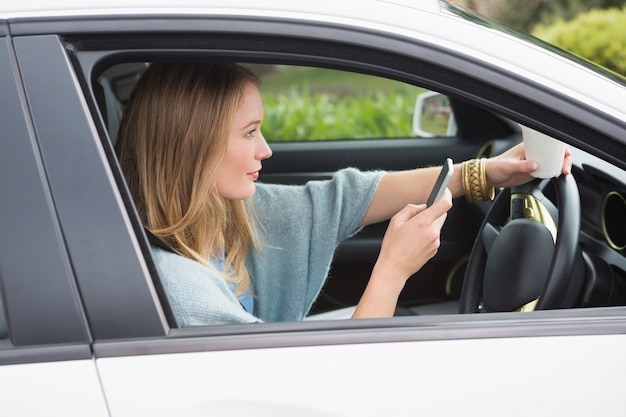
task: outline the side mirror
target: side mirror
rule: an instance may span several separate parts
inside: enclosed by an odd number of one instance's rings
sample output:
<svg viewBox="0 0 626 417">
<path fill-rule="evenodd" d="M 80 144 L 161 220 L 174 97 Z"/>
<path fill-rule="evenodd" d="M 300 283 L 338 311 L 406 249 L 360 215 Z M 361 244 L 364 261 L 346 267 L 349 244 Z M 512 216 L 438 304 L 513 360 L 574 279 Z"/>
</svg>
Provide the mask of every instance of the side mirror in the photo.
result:
<svg viewBox="0 0 626 417">
<path fill-rule="evenodd" d="M 455 118 L 451 108 L 449 98 L 442 94 L 433 91 L 429 91 L 421 94 L 417 97 L 413 117 L 413 131 L 417 136 L 428 138 L 438 136 L 450 137 L 457 135 L 457 127 Z"/>
</svg>

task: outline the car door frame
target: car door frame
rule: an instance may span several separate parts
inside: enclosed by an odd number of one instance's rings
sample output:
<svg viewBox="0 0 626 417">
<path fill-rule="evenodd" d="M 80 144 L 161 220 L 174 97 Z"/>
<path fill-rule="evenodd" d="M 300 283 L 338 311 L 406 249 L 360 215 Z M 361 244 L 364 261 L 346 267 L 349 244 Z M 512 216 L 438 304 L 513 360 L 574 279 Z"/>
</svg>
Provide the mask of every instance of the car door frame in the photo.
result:
<svg viewBox="0 0 626 417">
<path fill-rule="evenodd" d="M 120 61 L 133 57 L 182 56 L 196 56 L 210 52 L 225 57 L 247 55 L 250 59 L 262 57 L 261 50 L 248 43 L 254 37 L 259 44 L 268 41 L 258 37 L 270 29 L 284 35 L 285 44 L 276 42 L 283 50 L 265 50 L 267 59 L 286 57 L 296 63 L 304 60 L 284 50 L 288 46 L 295 48 L 293 22 L 268 19 L 181 18 L 168 21 L 171 32 L 173 41 L 188 44 L 185 52 L 168 50 L 160 44 L 166 33 L 155 37 L 152 28 L 164 19 L 141 17 L 103 20 L 87 17 L 44 23 L 33 21 L 18 22 L 14 29 L 19 38 L 15 42 L 33 115 L 34 124 L 63 235 L 94 340 L 93 348 L 97 357 L 177 350 L 233 349 L 274 346 L 296 346 L 306 344 L 340 344 L 421 340 L 549 335 L 618 334 L 622 332 L 624 308 L 540 313 L 513 320 L 511 315 L 480 317 L 420 318 L 342 323 L 293 323 L 194 329 L 175 329 L 153 277 L 156 273 L 151 264 L 147 241 L 140 229 L 114 157 L 90 86 L 91 78 L 105 57 Z M 355 61 L 370 72 L 412 81 L 453 94 L 461 95 L 460 86 L 467 87 L 465 97 L 520 119 L 522 110 L 528 107 L 540 126 L 562 129 L 561 134 L 573 143 L 582 143 L 580 132 L 602 137 L 601 132 L 590 132 L 590 126 L 598 117 L 604 124 L 613 122 L 594 111 L 574 125 L 561 123 L 566 119 L 549 108 L 559 97 L 520 78 L 438 49 L 433 45 L 374 32 L 357 35 L 339 27 L 311 23 L 297 32 L 328 54 L 326 63 L 338 68 L 355 69 Z M 40 53 L 46 56 L 51 68 L 59 70 L 58 88 L 46 93 L 37 84 L 42 70 L 36 68 Z M 125 29 L 144 41 L 125 52 L 124 41 L 106 34 Z M 73 147 L 82 160 L 78 171 L 91 181 L 74 183 L 77 170 L 66 167 L 73 159 L 62 153 Z M 331 39 L 341 39 L 344 47 L 350 46 L 351 65 L 347 65 L 345 56 L 338 56 L 337 46 Z M 50 112 L 58 94 L 68 99 L 64 111 Z M 374 64 L 384 58 L 396 60 L 392 70 L 384 72 Z M 419 75 L 402 72 L 400 62 L 419 64 Z M 378 51 L 386 41 L 397 44 L 396 55 Z M 518 115 L 506 107 L 512 98 L 522 109 Z M 493 85 L 508 76 L 508 92 Z M 448 84 L 453 70 L 466 81 Z M 216 42 L 230 45 L 225 50 L 214 49 L 215 33 L 220 35 Z M 518 99 L 510 91 L 519 86 L 525 86 Z M 496 81 L 485 75 L 489 70 L 498 76 Z M 589 326 L 590 320 L 602 322 L 602 326 Z M 119 50 L 107 51 L 107 41 Z M 471 75 L 480 66 L 480 79 Z M 565 107 L 578 104 L 563 99 Z M 74 218 L 77 207 L 82 217 Z M 538 95 L 530 102 L 531 91 Z M 60 123 L 65 130 L 57 131 Z M 127 342 L 138 337 L 141 341 Z"/>
<path fill-rule="evenodd" d="M 84 88 L 88 89 L 103 66 L 128 60 L 127 50 L 131 50 L 135 60 L 150 60 L 155 57 L 174 59 L 230 59 L 242 58 L 257 63 L 313 64 L 383 76 L 437 90 L 490 108 L 523 121 L 522 112 L 530 109 L 535 123 L 548 119 L 551 130 L 558 123 L 576 132 L 576 138 L 595 134 L 581 122 L 576 126 L 565 122 L 564 116 L 547 107 L 555 101 L 554 92 L 548 94 L 543 87 L 536 86 L 534 103 L 513 93 L 518 88 L 526 93 L 531 89 L 529 83 L 518 76 L 509 75 L 504 88 L 496 83 L 506 77 L 499 69 L 489 69 L 482 63 L 460 57 L 433 45 L 372 32 L 353 33 L 336 25 L 309 23 L 299 26 L 296 36 L 292 23 L 281 19 L 243 19 L 238 23 L 234 17 L 190 19 L 179 25 L 185 29 L 173 34 L 167 49 L 161 46 L 162 35 L 153 38 L 149 33 L 133 45 L 122 39 L 107 40 L 106 34 L 76 40 L 70 35 L 66 36 L 76 62 L 82 66 Z M 418 273 L 430 277 L 456 274 L 450 271 L 464 271 L 456 267 L 469 255 L 475 234 L 488 206 L 472 206 L 459 199 L 451 212 L 450 221 L 444 228 L 442 249 L 429 265 Z M 363 154 L 376 155 L 376 146 L 390 147 L 387 140 L 357 143 L 274 144 L 274 157 L 265 163 L 263 180 L 310 179 L 318 176 L 287 169 L 289 155 L 310 152 L 313 145 L 317 152 L 335 155 L 326 162 L 330 171 L 354 161 L 364 161 Z M 432 140 L 412 140 L 393 145 L 397 155 L 423 154 L 422 165 L 440 164 L 440 155 L 446 153 L 455 160 L 465 160 L 479 155 L 487 142 L 519 140 L 519 136 L 511 138 L 484 138 L 473 136 L 462 139 L 446 139 L 434 147 Z M 353 270 L 360 279 L 350 282 L 357 289 L 345 287 L 351 296 L 347 303 L 354 303 L 372 265 L 354 263 L 354 252 L 363 251 L 374 261 L 385 228 L 384 224 L 371 227 L 342 245 L 335 260 L 337 275 Z M 124 21 L 118 24 L 140 38 L 149 26 L 150 17 Z M 302 42 L 308 42 L 314 58 L 300 56 Z M 409 288 L 427 280 L 412 280 L 405 293 L 416 293 L 420 288 Z M 396 54 L 384 50 L 384 41 L 394 42 Z M 458 213 L 475 213 L 462 228 L 461 217 Z M 113 42 L 118 50 L 112 54 L 106 51 L 106 42 Z M 436 267 L 438 263 L 446 267 L 446 273 Z M 459 230 L 466 230 L 464 237 L 459 239 Z M 169 28 L 180 24 L 171 19 Z M 508 104 L 516 101 L 515 112 Z M 339 152 L 328 152 L 335 147 L 340 148 Z M 561 106 L 571 106 L 570 102 L 564 101 Z M 451 242 L 445 237 L 455 234 Z M 321 301 L 316 308 L 325 306 Z M 478 82 L 475 73 L 481 74 Z"/>
<path fill-rule="evenodd" d="M 81 120 L 68 120 L 69 137 L 79 137 L 87 144 L 81 154 L 86 162 L 80 166 L 85 174 L 97 180 L 97 185 L 79 184 L 82 188 L 69 191 L 60 186 L 72 175 L 64 165 L 68 157 L 57 153 L 52 145 L 41 147 L 44 160 L 52 155 L 58 158 L 57 175 L 51 164 L 46 164 L 52 192 L 58 200 L 57 208 L 93 334 L 95 340 L 123 340 L 130 337 L 162 337 L 173 332 L 174 323 L 160 292 L 149 254 L 148 245 L 122 179 L 91 86 L 94 76 L 107 63 L 167 56 L 171 58 L 212 56 L 275 60 L 281 56 L 286 62 L 303 63 L 304 58 L 296 56 L 306 39 L 319 51 L 317 62 L 339 69 L 358 69 L 411 82 L 423 82 L 425 87 L 440 89 L 443 93 L 456 94 L 523 122 L 525 109 L 536 118 L 535 125 L 548 125 L 573 143 L 584 143 L 585 132 L 601 141 L 608 141 L 612 130 L 604 137 L 602 131 L 590 131 L 595 120 L 601 120 L 600 126 L 619 122 L 592 110 L 572 124 L 562 115 L 577 104 L 576 115 L 581 113 L 586 103 L 576 103 L 514 74 L 505 74 L 499 69 L 451 53 L 429 43 L 373 31 L 356 34 L 347 29 L 329 24 L 307 22 L 297 27 L 299 39 L 295 39 L 293 22 L 283 19 L 262 18 L 186 17 L 171 18 L 138 16 L 118 20 L 87 17 L 50 22 L 24 21 L 14 28 L 22 37 L 34 63 L 36 53 L 50 53 L 50 62 L 67 71 L 62 90 L 73 99 L 73 114 L 81 114 Z M 103 268 L 102 277 L 91 272 L 93 250 L 104 244 L 111 255 L 97 260 L 112 268 Z M 35 126 L 40 131 L 52 128 L 52 118 L 34 111 Z M 207 334 L 256 331 L 264 325 L 251 330 L 238 328 L 203 329 Z M 152 31 L 153 25 L 167 21 L 169 29 L 157 35 Z M 71 214 L 81 203 L 86 217 L 76 221 Z M 130 40 L 106 34 L 119 31 L 134 33 Z M 382 52 L 385 42 L 394 42 L 396 53 Z M 375 64 L 385 60 L 392 60 L 387 71 Z M 89 236 L 98 229 L 106 240 Z M 86 205 L 84 195 L 91 196 L 97 202 Z M 119 307 L 111 319 L 110 302 Z M 171 36 L 170 43 L 164 48 L 162 42 L 164 37 Z M 268 325 L 267 329 L 279 328 L 293 324 Z M 117 285 L 98 286 L 100 279 Z M 35 83 L 38 73 L 32 69 L 31 83 Z M 508 81 L 504 89 L 499 83 L 505 76 Z M 507 108 L 512 99 L 516 103 L 515 110 Z M 270 38 L 262 38 L 269 31 L 277 34 Z M 95 195 L 107 189 L 107 198 Z M 98 226 L 115 224 L 115 234 L 108 227 Z M 520 86 L 524 86 L 516 96 L 511 92 Z M 101 301 L 102 291 L 107 291 L 106 302 Z M 368 337 L 376 341 L 376 332 L 370 332 Z M 577 312 L 573 316 L 588 316 L 586 312 Z M 559 98 L 563 106 L 553 106 Z M 481 70 L 478 77 L 474 70 L 479 66 Z M 137 297 L 126 295 L 134 291 Z M 490 70 L 497 79 L 489 77 Z M 538 94 L 530 101 L 533 92 Z"/>
</svg>

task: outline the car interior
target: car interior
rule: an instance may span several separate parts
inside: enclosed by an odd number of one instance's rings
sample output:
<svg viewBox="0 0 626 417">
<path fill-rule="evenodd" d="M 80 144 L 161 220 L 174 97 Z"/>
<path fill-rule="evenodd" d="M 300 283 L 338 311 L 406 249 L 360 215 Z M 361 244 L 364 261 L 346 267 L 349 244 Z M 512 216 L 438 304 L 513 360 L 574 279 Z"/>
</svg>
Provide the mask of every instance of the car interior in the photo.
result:
<svg viewBox="0 0 626 417">
<path fill-rule="evenodd" d="M 494 203 L 469 204 L 462 198 L 456 199 L 442 232 L 442 245 L 437 255 L 409 280 L 401 295 L 396 312 L 397 316 L 467 313 L 498 311 L 530 311 L 534 309 L 570 308 L 626 305 L 626 182 L 606 171 L 600 160 L 572 148 L 577 161 L 569 179 L 536 180 L 519 189 L 499 191 Z M 265 163 L 260 181 L 287 184 L 301 184 L 307 181 L 326 178 L 335 170 L 349 166 L 365 169 L 400 170 L 423 166 L 441 165 L 447 156 L 457 161 L 497 155 L 522 140 L 520 127 L 516 122 L 459 98 L 410 85 L 414 89 L 406 95 L 411 106 L 402 116 L 412 132 L 401 136 L 375 136 L 327 138 L 322 136 L 297 139 L 286 137 L 272 142 L 272 127 L 263 130 L 275 154 Z M 364 289 L 377 256 L 387 223 L 367 227 L 339 247 L 326 284 L 309 317 L 313 320 L 348 318 Z M 149 62 L 127 62 L 110 67 L 98 74 L 92 86 L 110 142 L 114 143 L 124 107 L 134 84 Z M 260 75 L 264 86 L 269 85 L 275 95 L 285 96 L 302 86 L 287 77 L 306 67 L 269 64 L 245 63 Z M 314 87 L 300 88 L 310 94 L 326 94 L 338 102 L 358 92 L 337 74 L 350 72 L 321 67 L 316 69 L 338 79 L 316 91 Z M 515 238 L 515 226 L 534 235 L 527 242 Z M 545 232 L 548 221 L 558 228 L 559 240 Z M 427 125 L 434 115 L 444 115 L 443 124 L 434 127 Z M 264 97 L 267 119 L 273 118 L 269 95 Z M 542 216 L 528 218 L 529 206 Z M 578 222 L 580 229 L 565 226 Z M 515 294 L 509 294 L 512 288 L 522 288 Z M 512 276 L 503 281 L 498 278 L 504 275 Z M 389 118 L 378 123 L 393 123 Z M 374 75 L 356 74 L 374 79 Z M 552 260 L 558 265 L 549 268 Z M 382 89 L 376 93 L 389 94 Z"/>
</svg>

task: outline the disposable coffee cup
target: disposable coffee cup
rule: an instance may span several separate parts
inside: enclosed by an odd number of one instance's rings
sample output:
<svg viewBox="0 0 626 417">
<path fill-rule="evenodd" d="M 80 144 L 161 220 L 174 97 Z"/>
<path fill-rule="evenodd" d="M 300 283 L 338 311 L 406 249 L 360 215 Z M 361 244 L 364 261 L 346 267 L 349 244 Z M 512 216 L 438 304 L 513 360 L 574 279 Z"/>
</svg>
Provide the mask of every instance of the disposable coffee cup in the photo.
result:
<svg viewBox="0 0 626 417">
<path fill-rule="evenodd" d="M 538 164 L 538 169 L 531 173 L 532 176 L 538 178 L 549 178 L 558 177 L 562 172 L 563 161 L 566 149 L 566 144 L 547 135 L 525 126 L 521 125 L 523 139 L 525 146 L 526 160 L 535 160 Z"/>
</svg>

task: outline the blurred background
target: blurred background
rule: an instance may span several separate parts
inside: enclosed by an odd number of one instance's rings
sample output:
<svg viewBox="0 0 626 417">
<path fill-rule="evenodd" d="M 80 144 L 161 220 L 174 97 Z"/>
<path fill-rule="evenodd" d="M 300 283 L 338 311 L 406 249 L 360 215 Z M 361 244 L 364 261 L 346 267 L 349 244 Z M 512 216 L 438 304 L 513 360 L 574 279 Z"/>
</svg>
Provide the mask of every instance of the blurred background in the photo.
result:
<svg viewBox="0 0 626 417">
<path fill-rule="evenodd" d="M 450 2 L 470 9 L 480 14 L 532 35 L 600 65 L 621 75 L 626 77 L 626 0 L 450 0 Z"/>
</svg>

